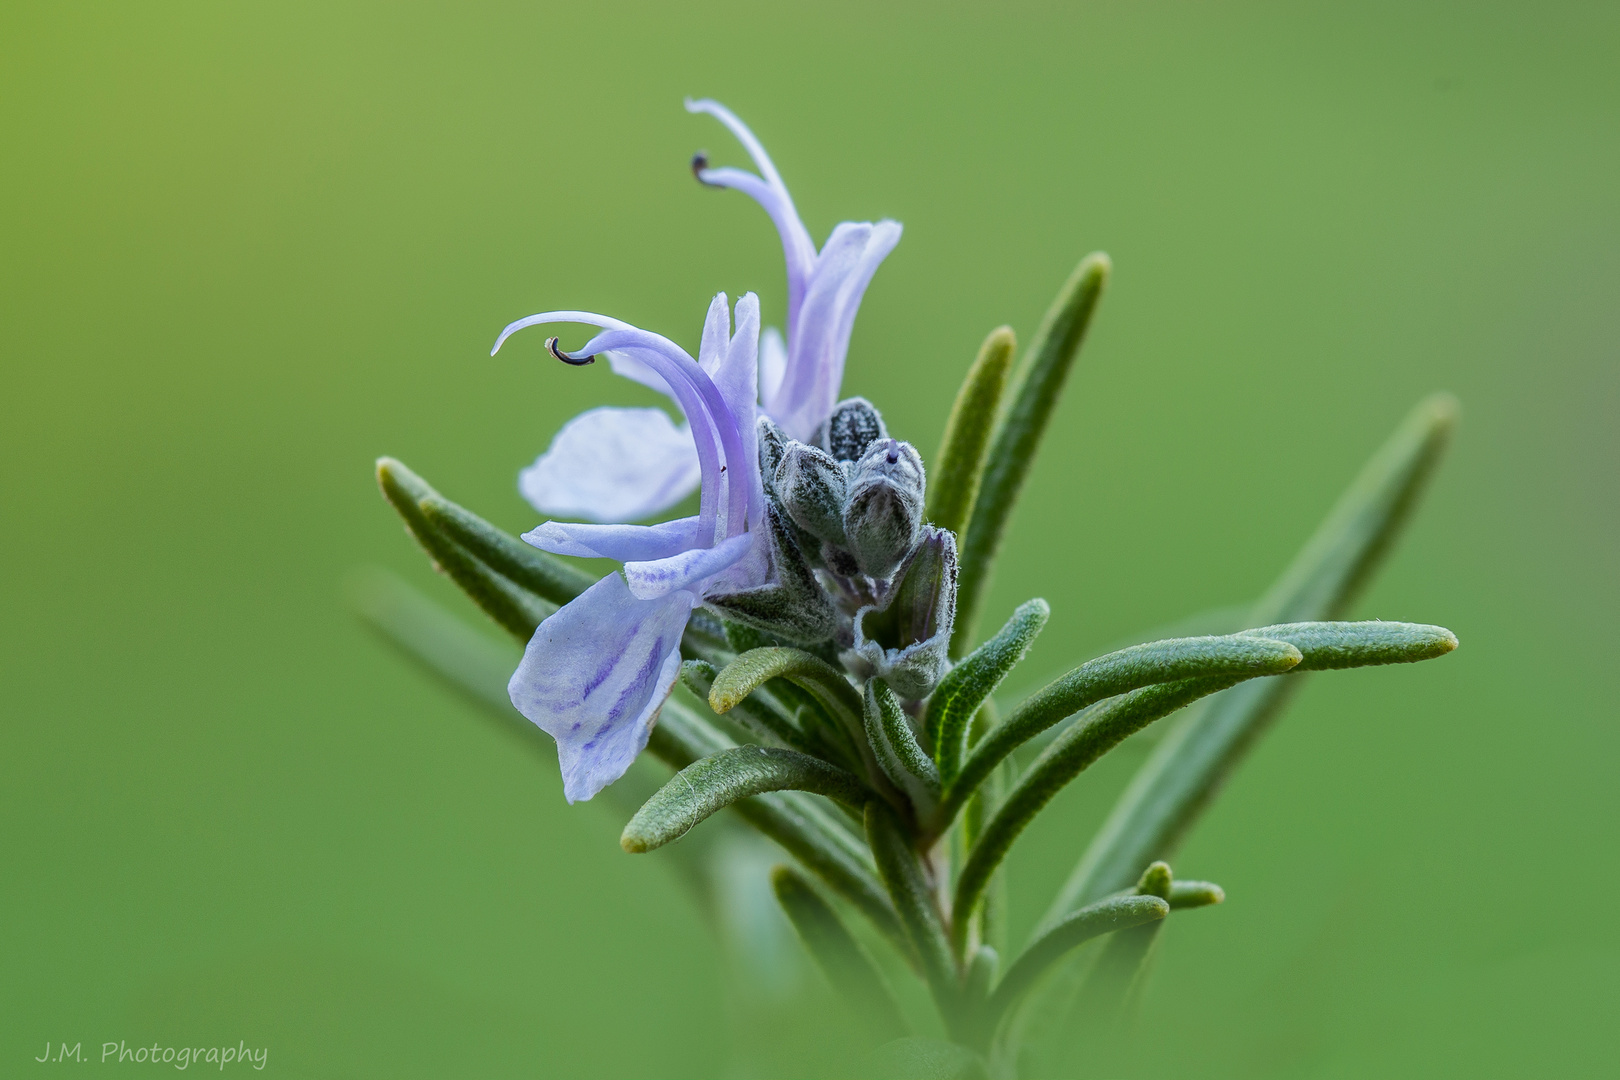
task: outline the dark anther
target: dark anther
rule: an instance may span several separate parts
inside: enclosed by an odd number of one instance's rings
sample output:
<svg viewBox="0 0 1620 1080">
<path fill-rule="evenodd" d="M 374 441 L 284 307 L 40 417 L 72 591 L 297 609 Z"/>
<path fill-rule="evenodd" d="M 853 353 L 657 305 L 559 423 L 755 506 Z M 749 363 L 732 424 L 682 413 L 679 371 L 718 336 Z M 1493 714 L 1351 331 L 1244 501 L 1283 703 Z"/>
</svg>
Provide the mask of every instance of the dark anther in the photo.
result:
<svg viewBox="0 0 1620 1080">
<path fill-rule="evenodd" d="M 721 186 L 719 185 L 711 184 L 703 179 L 701 173 L 709 167 L 709 160 L 705 151 L 697 151 L 691 159 L 691 170 L 696 179 L 707 186 Z"/>
<path fill-rule="evenodd" d="M 584 366 L 594 363 L 594 355 L 578 358 L 571 356 L 560 350 L 558 343 L 559 339 L 555 337 L 546 338 L 545 344 L 549 352 L 557 359 L 572 366 Z"/>
<path fill-rule="evenodd" d="M 886 458 L 888 464 L 896 464 L 899 459 L 898 451 L 892 449 L 888 451 Z"/>
</svg>

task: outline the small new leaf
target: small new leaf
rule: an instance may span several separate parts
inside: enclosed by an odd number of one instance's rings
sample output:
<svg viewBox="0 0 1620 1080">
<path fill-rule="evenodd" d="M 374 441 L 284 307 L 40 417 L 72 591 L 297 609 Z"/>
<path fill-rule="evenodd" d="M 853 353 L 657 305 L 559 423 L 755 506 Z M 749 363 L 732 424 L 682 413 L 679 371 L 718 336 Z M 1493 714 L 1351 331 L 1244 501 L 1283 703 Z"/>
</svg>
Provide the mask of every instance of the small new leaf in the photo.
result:
<svg viewBox="0 0 1620 1080">
<path fill-rule="evenodd" d="M 1162 861 L 1155 861 L 1145 870 L 1135 887 L 1135 892 L 1139 895 L 1156 896 L 1169 902 L 1173 887 L 1173 876 L 1170 866 Z"/>
<path fill-rule="evenodd" d="M 910 797 L 914 805 L 931 808 L 939 793 L 939 777 L 934 763 L 921 749 L 897 697 L 881 678 L 872 678 L 867 682 L 863 705 L 863 716 L 867 737 L 876 752 L 878 762 L 891 782 Z"/>
<path fill-rule="evenodd" d="M 726 713 L 771 678 L 785 678 L 815 694 L 818 698 L 833 699 L 858 717 L 861 710 L 860 697 L 841 672 L 823 660 L 803 650 L 787 647 L 764 647 L 750 650 L 740 655 L 715 676 L 709 695 L 709 703 L 716 713 Z"/>
<path fill-rule="evenodd" d="M 1011 670 L 1021 661 L 1048 620 L 1050 608 L 1043 599 L 1033 599 L 1019 606 L 997 635 L 982 645 L 947 674 L 930 697 L 926 726 L 932 736 L 941 782 L 947 786 L 954 780 L 965 752 L 970 722 L 981 706 Z"/>
<path fill-rule="evenodd" d="M 1218 885 L 1211 882 L 1187 880 L 1172 881 L 1168 900 L 1172 910 L 1190 909 L 1223 903 L 1225 899 L 1224 890 Z"/>
<path fill-rule="evenodd" d="M 932 471 L 935 478 L 928 491 L 927 519 L 937 526 L 959 534 L 967 523 L 980 483 L 991 433 L 1015 354 L 1016 339 L 1012 328 L 1003 326 L 993 330 L 985 340 L 955 399 Z"/>
<path fill-rule="evenodd" d="M 960 993 L 955 965 L 930 888 L 924 877 L 917 855 L 900 821 L 888 806 L 875 800 L 866 805 L 865 818 L 869 841 L 880 877 L 887 888 L 938 1009 L 950 1030 L 960 1021 Z"/>
<path fill-rule="evenodd" d="M 726 715 L 736 717 L 755 737 L 779 741 L 788 747 L 823 757 L 824 749 L 814 737 L 801 730 L 773 701 L 767 701 L 765 694 L 755 693 L 735 705 Z M 717 672 L 713 664 L 699 660 L 687 660 L 681 666 L 681 681 L 693 694 L 706 701 L 711 691 Z"/>
<path fill-rule="evenodd" d="M 989 1027 L 1055 963 L 1075 947 L 1101 935 L 1161 920 L 1170 912 L 1171 905 L 1160 897 L 1148 895 L 1125 895 L 1104 900 L 1079 910 L 1053 926 L 1033 941 L 1016 960 L 996 987 L 986 1010 Z"/>
</svg>

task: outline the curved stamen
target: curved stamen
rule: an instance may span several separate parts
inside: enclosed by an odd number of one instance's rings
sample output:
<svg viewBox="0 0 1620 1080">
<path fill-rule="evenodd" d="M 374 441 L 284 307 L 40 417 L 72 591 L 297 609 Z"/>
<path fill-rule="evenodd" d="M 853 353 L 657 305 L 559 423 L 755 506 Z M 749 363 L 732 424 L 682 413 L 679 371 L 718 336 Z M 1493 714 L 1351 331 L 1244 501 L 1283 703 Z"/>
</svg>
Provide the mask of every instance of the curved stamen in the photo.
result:
<svg viewBox="0 0 1620 1080">
<path fill-rule="evenodd" d="M 544 340 L 546 348 L 554 358 L 572 366 L 585 366 L 595 363 L 595 354 L 580 357 L 572 356 L 559 349 L 559 337 L 550 337 Z"/>
<path fill-rule="evenodd" d="M 507 338 L 520 329 L 547 323 L 579 322 L 604 328 L 573 357 L 556 349 L 556 339 L 547 340 L 548 350 L 558 359 L 576 366 L 589 361 L 574 359 L 580 354 L 592 356 L 617 349 L 631 354 L 654 370 L 668 387 L 692 428 L 703 478 L 700 488 L 699 532 L 706 535 L 716 522 L 721 501 L 735 507 L 739 498 L 728 490 L 732 477 L 721 477 L 720 452 L 723 448 L 727 462 L 747 463 L 738 422 L 707 372 L 680 347 L 665 337 L 595 313 L 572 310 L 558 310 L 531 315 L 505 327 L 490 354 L 495 355 Z M 743 491 L 739 515 L 728 514 L 728 528 L 744 529 L 746 520 L 762 520 L 763 507 L 755 505 L 754 491 Z"/>
<path fill-rule="evenodd" d="M 709 167 L 709 158 L 706 151 L 698 151 L 693 154 L 691 161 L 691 171 L 698 182 L 706 186 L 722 188 L 726 185 L 715 183 L 705 178 L 703 174 Z"/>
</svg>

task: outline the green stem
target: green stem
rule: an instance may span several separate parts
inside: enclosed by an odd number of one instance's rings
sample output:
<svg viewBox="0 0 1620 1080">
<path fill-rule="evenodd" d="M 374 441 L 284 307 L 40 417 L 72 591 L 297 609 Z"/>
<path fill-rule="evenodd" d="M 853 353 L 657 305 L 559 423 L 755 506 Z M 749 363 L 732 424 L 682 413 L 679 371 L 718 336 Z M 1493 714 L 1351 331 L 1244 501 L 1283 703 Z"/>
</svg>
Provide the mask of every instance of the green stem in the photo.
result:
<svg viewBox="0 0 1620 1080">
<path fill-rule="evenodd" d="M 960 1022 L 961 1014 L 958 975 L 941 919 L 919 858 L 894 811 L 882 801 L 874 800 L 866 806 L 866 823 L 869 843 L 882 881 L 887 888 L 896 912 L 920 964 L 920 969 L 948 1030 L 954 1030 Z"/>
</svg>

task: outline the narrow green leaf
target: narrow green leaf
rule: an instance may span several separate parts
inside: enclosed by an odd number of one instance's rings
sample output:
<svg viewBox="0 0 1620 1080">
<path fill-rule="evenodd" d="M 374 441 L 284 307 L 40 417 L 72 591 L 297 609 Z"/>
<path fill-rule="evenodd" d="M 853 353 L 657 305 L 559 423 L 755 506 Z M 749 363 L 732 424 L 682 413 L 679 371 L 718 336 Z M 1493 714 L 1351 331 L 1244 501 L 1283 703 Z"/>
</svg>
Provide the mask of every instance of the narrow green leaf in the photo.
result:
<svg viewBox="0 0 1620 1080">
<path fill-rule="evenodd" d="M 732 710 L 723 719 L 712 711 L 717 725 L 725 734 L 739 744 L 758 742 L 765 745 L 773 745 L 778 741 L 772 735 L 769 728 L 760 725 L 751 717 L 741 716 L 739 710 Z M 704 660 L 689 659 L 682 662 L 679 672 L 680 684 L 706 705 L 708 694 L 718 670 L 714 664 Z"/>
<path fill-rule="evenodd" d="M 1302 654 L 1290 644 L 1242 635 L 1174 639 L 1137 645 L 1088 661 L 1029 697 L 974 747 L 953 784 L 947 788 L 933 823 L 936 832 L 946 828 L 965 801 L 997 764 L 1030 738 L 1098 701 L 1147 686 L 1192 678 L 1278 674 L 1298 664 Z"/>
<path fill-rule="evenodd" d="M 976 787 L 973 795 L 967 802 L 962 812 L 962 828 L 958 831 L 962 844 L 961 856 L 964 857 L 981 831 L 988 812 L 998 806 L 1006 791 L 1007 768 L 997 766 Z M 987 699 L 970 722 L 968 745 L 973 748 L 983 741 L 1001 722 L 994 700 Z"/>
<path fill-rule="evenodd" d="M 1110 938 L 1085 974 L 1071 1014 L 1080 1021 L 1078 1026 L 1084 1037 L 1094 1040 L 1122 1029 L 1136 1012 L 1151 971 L 1152 962 L 1165 925 L 1163 921 L 1156 921 L 1121 931 Z"/>
<path fill-rule="evenodd" d="M 1282 708 L 1299 680 L 1274 680 L 1238 686 L 1173 728 L 1137 773 L 1047 913 L 1054 920 L 1073 907 L 1122 887 L 1137 866 L 1173 851 L 1228 776 Z M 1436 395 L 1420 403 L 1365 467 L 1300 553 L 1251 613 L 1251 624 L 1334 618 L 1348 608 L 1388 552 L 1437 467 L 1456 424 L 1457 404 L 1450 395 Z"/>
<path fill-rule="evenodd" d="M 1060 736 L 1035 761 L 993 819 L 970 855 L 958 884 L 957 905 L 970 913 L 987 879 L 1014 839 L 1056 792 L 1126 736 L 1194 700 L 1266 672 L 1252 671 L 1240 674 L 1157 684 L 1102 704 Z M 1315 670 L 1413 662 L 1444 655 L 1456 647 L 1456 638 L 1445 628 L 1403 623 L 1360 622 L 1291 624 L 1268 628 L 1289 640 L 1275 643 L 1290 646 L 1301 658 L 1292 670 Z M 1266 642 L 1258 630 L 1233 636 Z"/>
<path fill-rule="evenodd" d="M 1106 254 L 1095 253 L 1085 257 L 1062 288 L 1039 329 L 1011 387 L 1007 409 L 995 433 L 960 549 L 961 564 L 952 655 L 962 655 L 972 640 L 979 607 L 1005 529 L 1112 267 Z"/>
<path fill-rule="evenodd" d="M 1003 326 L 992 331 L 982 345 L 956 397 L 929 478 L 926 518 L 937 526 L 959 534 L 966 523 L 981 481 L 987 448 L 1015 353 L 1016 337 L 1011 327 Z"/>
<path fill-rule="evenodd" d="M 1210 882 L 1187 880 L 1177 880 L 1172 883 L 1168 899 L 1172 910 L 1190 909 L 1223 903 L 1225 899 L 1224 890 L 1218 885 Z"/>
<path fill-rule="evenodd" d="M 417 499 L 423 517 L 436 529 L 496 571 L 520 586 L 559 606 L 566 605 L 598 580 L 584 571 L 527 544 L 434 491 Z"/>
<path fill-rule="evenodd" d="M 925 729 L 931 734 L 941 783 L 948 786 L 956 777 L 965 753 L 970 723 L 982 704 L 995 690 L 1006 676 L 1027 654 L 1035 638 L 1045 626 L 1050 613 L 1049 605 L 1043 599 L 1033 599 L 1020 606 L 996 635 L 977 649 L 948 673 L 930 697 Z"/>
<path fill-rule="evenodd" d="M 651 732 L 647 749 L 660 761 L 677 771 L 700 759 L 721 751 L 732 748 L 735 744 L 694 711 L 683 706 L 678 699 L 672 698 L 666 701 Z"/>
<path fill-rule="evenodd" d="M 350 599 L 358 613 L 384 637 L 472 699 L 509 719 L 521 719 L 508 698 L 507 684 L 520 656 L 505 639 L 497 640 L 480 633 L 391 572 L 375 567 L 368 567 L 352 575 L 347 585 Z"/>
<path fill-rule="evenodd" d="M 1077 1009 L 1085 1029 L 1093 1033 L 1118 1028 L 1121 1021 L 1129 1017 L 1141 996 L 1164 924 L 1160 920 L 1123 930 L 1112 936 L 1082 979 Z M 1164 861 L 1155 861 L 1143 872 L 1132 892 L 1138 896 L 1151 896 L 1165 900 L 1172 911 L 1176 910 L 1175 885 L 1170 867 Z"/>
<path fill-rule="evenodd" d="M 887 889 L 906 934 L 920 963 L 920 969 L 948 1030 L 953 1030 L 960 1020 L 960 992 L 955 965 L 935 900 L 926 880 L 917 854 L 893 810 L 881 801 L 873 800 L 866 806 L 866 823 L 869 842 L 880 877 Z"/>
<path fill-rule="evenodd" d="M 1101 935 L 1162 920 L 1170 912 L 1170 904 L 1160 897 L 1147 895 L 1125 895 L 1102 900 L 1073 913 L 1032 941 L 1014 962 L 996 987 L 986 1008 L 987 1027 L 992 1029 L 1009 1007 L 1058 961 L 1077 946 Z"/>
<path fill-rule="evenodd" d="M 1285 641 L 1300 650 L 1303 659 L 1295 670 L 1299 672 L 1418 662 L 1439 657 L 1452 651 L 1459 645 L 1456 636 L 1446 628 L 1432 625 L 1377 621 L 1355 622 L 1301 622 L 1275 625 L 1242 631 L 1240 636 Z"/>
<path fill-rule="evenodd" d="M 555 605 L 517 585 L 436 529 L 421 512 L 420 500 L 437 493 L 399 461 L 384 457 L 377 461 L 377 479 L 384 495 L 404 520 L 408 530 L 439 568 L 445 573 L 488 615 L 520 641 L 527 642 L 540 622 L 555 610 Z"/>
<path fill-rule="evenodd" d="M 1334 618 L 1343 613 L 1369 580 L 1415 507 L 1441 459 L 1457 424 L 1458 404 L 1450 394 L 1436 394 L 1419 403 L 1366 466 L 1282 576 L 1255 607 L 1253 621 L 1277 622 Z"/>
<path fill-rule="evenodd" d="M 876 752 L 878 763 L 895 787 L 907 793 L 913 803 L 931 809 L 939 794 L 939 778 L 934 762 L 921 750 L 897 697 L 882 679 L 874 677 L 867 682 L 863 701 L 863 717 L 867 739 Z"/>
<path fill-rule="evenodd" d="M 765 693 L 775 698 L 785 714 L 795 717 L 803 730 L 813 730 L 819 725 L 824 728 L 837 725 L 812 695 L 786 680 L 778 680 L 766 690 L 755 689 L 754 694 Z M 758 629 L 733 620 L 723 620 L 724 639 L 734 657 L 762 647 L 798 647 Z M 804 650 L 834 665 L 838 663 L 836 651 L 808 648 Z M 812 716 L 808 717 L 799 714 L 806 709 L 812 710 Z M 716 666 L 723 668 L 727 665 L 723 663 Z"/>
<path fill-rule="evenodd" d="M 706 817 L 742 799 L 766 792 L 785 790 L 807 791 L 859 807 L 870 794 L 854 775 L 817 758 L 779 747 L 740 746 L 722 751 L 686 766 L 644 804 L 622 831 L 621 847 L 632 854 L 649 851 L 678 839 Z"/>
<path fill-rule="evenodd" d="M 727 663 L 736 650 L 730 649 L 723 621 L 717 616 L 701 607 L 693 610 L 683 638 L 683 646 L 699 645 L 700 649 L 689 649 L 693 654 L 717 664 Z"/>
<path fill-rule="evenodd" d="M 904 1036 L 909 1030 L 881 972 L 835 912 L 800 874 L 785 865 L 773 868 L 771 882 L 777 898 L 806 949 L 827 978 L 837 996 L 848 1005 L 871 1035 L 880 1042 Z"/>
<path fill-rule="evenodd" d="M 811 797 L 794 792 L 781 792 L 753 797 L 733 805 L 733 810 L 796 858 L 806 868 L 864 913 L 878 931 L 888 938 L 911 964 L 917 961 L 896 914 L 874 872 L 869 853 L 851 851 L 846 839 L 848 832 L 825 814 Z"/>
<path fill-rule="evenodd" d="M 747 798 L 732 805 L 734 812 L 777 843 L 826 884 L 862 911 L 883 934 L 896 943 L 902 954 L 915 963 L 910 943 L 877 877 L 870 853 L 857 848 L 845 830 L 824 815 L 811 797 L 794 792 L 780 792 Z M 649 740 L 648 751 L 673 769 L 682 769 L 702 758 L 729 748 L 731 744 L 696 714 L 673 699 L 665 703 Z"/>
</svg>

